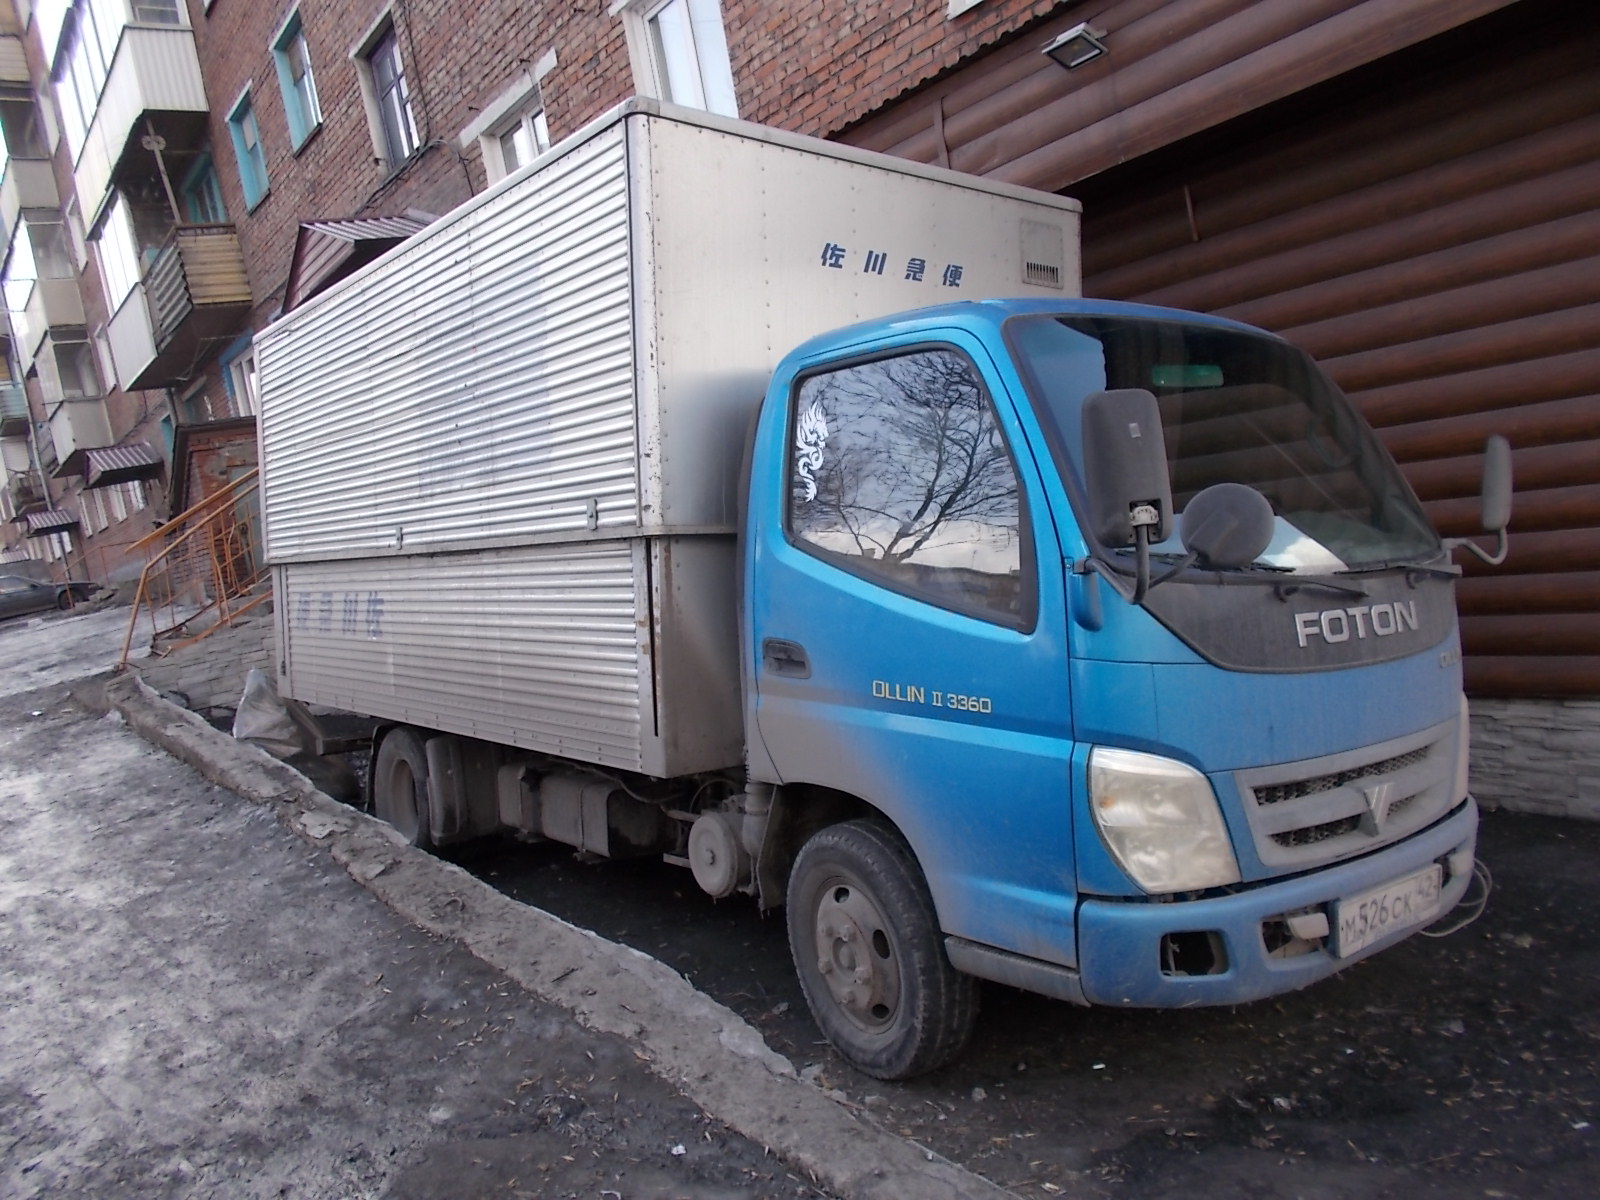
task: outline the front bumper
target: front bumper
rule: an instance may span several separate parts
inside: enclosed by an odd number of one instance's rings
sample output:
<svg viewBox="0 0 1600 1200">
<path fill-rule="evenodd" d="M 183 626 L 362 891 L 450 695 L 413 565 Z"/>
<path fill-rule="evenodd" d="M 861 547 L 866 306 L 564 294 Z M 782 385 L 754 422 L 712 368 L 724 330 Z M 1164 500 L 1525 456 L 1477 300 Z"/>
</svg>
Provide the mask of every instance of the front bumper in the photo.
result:
<svg viewBox="0 0 1600 1200">
<path fill-rule="evenodd" d="M 1405 877 L 1433 862 L 1449 859 L 1469 865 L 1476 841 L 1479 811 L 1470 796 L 1461 807 L 1432 827 L 1370 856 L 1322 869 L 1297 878 L 1215 898 L 1177 903 L 1138 903 L 1092 898 L 1083 900 L 1078 909 L 1079 968 L 1084 998 L 1091 1004 L 1166 1008 L 1235 1004 L 1295 990 L 1323 978 L 1414 933 L 1418 927 L 1400 930 L 1343 959 L 1334 957 L 1327 938 L 1290 958 L 1271 955 L 1263 929 L 1290 914 L 1318 910 L 1329 912 L 1333 902 Z M 1182 974 L 1163 968 L 1163 942 L 1169 936 L 1208 936 L 1222 948 L 1211 974 Z M 1459 903 L 1472 877 L 1470 866 L 1452 873 L 1447 868 L 1441 894 L 1441 915 Z"/>
</svg>

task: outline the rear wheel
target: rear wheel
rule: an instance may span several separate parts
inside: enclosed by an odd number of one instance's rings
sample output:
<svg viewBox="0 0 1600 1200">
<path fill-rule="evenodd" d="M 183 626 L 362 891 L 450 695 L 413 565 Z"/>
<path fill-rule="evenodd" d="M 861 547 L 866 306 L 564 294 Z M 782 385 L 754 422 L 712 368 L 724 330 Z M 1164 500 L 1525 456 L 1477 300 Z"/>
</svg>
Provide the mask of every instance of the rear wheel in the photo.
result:
<svg viewBox="0 0 1600 1200">
<path fill-rule="evenodd" d="M 910 850 L 894 831 L 880 822 L 865 820 L 830 826 L 815 834 L 798 853 L 787 891 L 787 919 L 791 951 L 811 1011 L 828 1040 L 858 1069 L 880 1079 L 906 1079 L 933 1069 L 955 1057 L 969 1037 L 977 1014 L 977 980 L 956 971 L 948 962 L 930 894 Z"/>
<path fill-rule="evenodd" d="M 381 742 L 373 764 L 372 786 L 375 810 L 378 817 L 394 826 L 411 845 L 426 849 L 432 846 L 429 824 L 427 759 L 421 737 L 410 728 L 400 727 L 390 731 Z"/>
<path fill-rule="evenodd" d="M 58 594 L 56 604 L 58 609 L 64 611 L 72 609 L 76 602 L 74 597 L 70 588 L 63 590 Z"/>
</svg>

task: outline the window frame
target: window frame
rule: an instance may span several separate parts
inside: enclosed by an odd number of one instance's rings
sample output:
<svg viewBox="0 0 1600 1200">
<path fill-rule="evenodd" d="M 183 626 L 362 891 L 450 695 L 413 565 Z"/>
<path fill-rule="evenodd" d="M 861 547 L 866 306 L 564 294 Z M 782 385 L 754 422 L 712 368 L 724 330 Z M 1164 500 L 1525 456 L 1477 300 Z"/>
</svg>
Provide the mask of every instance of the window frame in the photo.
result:
<svg viewBox="0 0 1600 1200">
<path fill-rule="evenodd" d="M 259 384 L 256 355 L 253 339 L 248 337 L 237 340 L 221 358 L 224 389 L 234 416 L 256 416 Z"/>
<path fill-rule="evenodd" d="M 266 156 L 259 123 L 253 107 L 251 89 L 248 84 L 228 110 L 226 121 L 233 148 L 247 212 L 253 211 L 270 195 L 270 183 L 266 165 Z M 246 129 L 253 131 L 254 141 L 253 147 L 246 139 Z"/>
<path fill-rule="evenodd" d="M 321 127 L 323 119 L 300 9 L 294 9 L 271 41 L 271 51 L 284 105 L 290 136 L 291 149 L 297 153 Z M 304 71 L 299 83 L 293 78 L 297 52 Z"/>
<path fill-rule="evenodd" d="M 385 11 L 349 53 L 356 66 L 376 159 L 388 175 L 398 173 L 407 162 L 421 151 L 424 143 L 417 122 L 400 42 L 399 28 L 392 12 Z M 379 57 L 387 48 L 392 48 L 393 84 L 387 88 L 380 85 Z M 389 103 L 398 91 L 399 105 Z"/>
<path fill-rule="evenodd" d="M 784 468 L 781 529 L 785 542 L 798 553 L 850 575 L 880 590 L 992 625 L 1030 635 L 1037 627 L 1040 601 L 1036 545 L 1026 482 L 1016 450 L 1012 431 L 1007 428 L 992 385 L 970 352 L 953 342 L 936 340 L 918 342 L 830 360 L 803 368 L 790 382 L 783 448 Z M 887 360 L 932 352 L 951 352 L 966 364 L 980 388 L 984 405 L 998 433 L 1017 488 L 1019 582 L 1018 611 L 1014 614 L 979 605 L 956 603 L 948 593 L 936 592 L 885 576 L 866 564 L 879 561 L 834 553 L 797 537 L 794 527 L 795 434 L 800 415 L 800 398 L 803 387 L 810 379 Z"/>
<path fill-rule="evenodd" d="M 732 71 L 731 55 L 727 43 L 727 25 L 720 0 L 613 0 L 610 12 L 622 16 L 634 82 L 638 94 L 732 118 L 738 118 L 737 84 Z M 661 15 L 680 5 L 687 45 L 693 65 L 693 83 L 697 96 L 676 94 L 672 81 L 672 60 L 660 23 Z M 704 44 L 694 31 L 698 24 L 703 30 L 711 25 L 703 6 L 716 6 L 715 44 Z"/>
</svg>

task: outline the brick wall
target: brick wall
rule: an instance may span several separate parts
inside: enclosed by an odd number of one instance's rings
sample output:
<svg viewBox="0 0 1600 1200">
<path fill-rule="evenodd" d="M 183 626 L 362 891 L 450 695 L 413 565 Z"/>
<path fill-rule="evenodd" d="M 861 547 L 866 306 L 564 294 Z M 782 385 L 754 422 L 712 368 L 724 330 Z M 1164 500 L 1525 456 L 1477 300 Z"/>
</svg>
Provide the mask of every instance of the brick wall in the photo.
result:
<svg viewBox="0 0 1600 1200">
<path fill-rule="evenodd" d="M 200 0 L 189 2 L 211 109 L 211 138 L 225 202 L 240 231 L 261 325 L 280 302 L 299 221 L 399 213 L 413 208 L 441 214 L 484 187 L 484 171 L 477 146 L 458 147 L 457 138 L 485 107 L 548 52 L 555 51 L 556 66 L 543 80 L 547 117 L 555 138 L 572 132 L 634 92 L 622 21 L 603 0 L 580 4 L 518 0 L 303 0 L 299 7 L 324 123 L 298 151 L 293 150 L 270 47 L 289 6 L 216 0 L 208 14 Z M 821 136 L 836 132 L 895 97 L 945 72 L 972 54 L 1063 6 L 1054 0 L 987 0 L 957 19 L 945 19 L 946 0 L 891 0 L 870 6 L 829 6 L 795 0 L 723 0 L 724 21 L 742 116 L 752 120 Z M 395 24 L 423 149 L 393 176 L 375 161 L 369 124 L 350 50 L 386 11 Z M 225 117 L 248 84 L 266 155 L 269 193 L 247 213 Z"/>
<path fill-rule="evenodd" d="M 741 115 L 750 120 L 819 136 L 835 134 L 891 100 L 945 73 L 964 59 L 1016 33 L 1038 19 L 1069 6 L 1058 0 L 986 0 L 956 18 L 946 19 L 947 0 L 885 0 L 869 5 L 833 5 L 765 0 L 721 0 Z"/>
</svg>

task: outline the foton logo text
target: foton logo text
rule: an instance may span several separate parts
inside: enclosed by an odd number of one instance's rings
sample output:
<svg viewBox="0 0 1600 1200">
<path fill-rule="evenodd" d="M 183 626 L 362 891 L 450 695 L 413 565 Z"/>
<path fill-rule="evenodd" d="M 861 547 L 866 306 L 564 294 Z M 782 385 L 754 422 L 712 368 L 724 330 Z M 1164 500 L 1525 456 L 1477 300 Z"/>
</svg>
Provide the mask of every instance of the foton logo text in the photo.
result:
<svg viewBox="0 0 1600 1200">
<path fill-rule="evenodd" d="M 1404 601 L 1294 614 L 1298 643 L 1301 648 L 1308 647 L 1312 638 L 1319 637 L 1327 643 L 1340 643 L 1353 639 L 1364 639 L 1370 636 L 1383 637 L 1419 628 L 1415 601 Z"/>
</svg>

